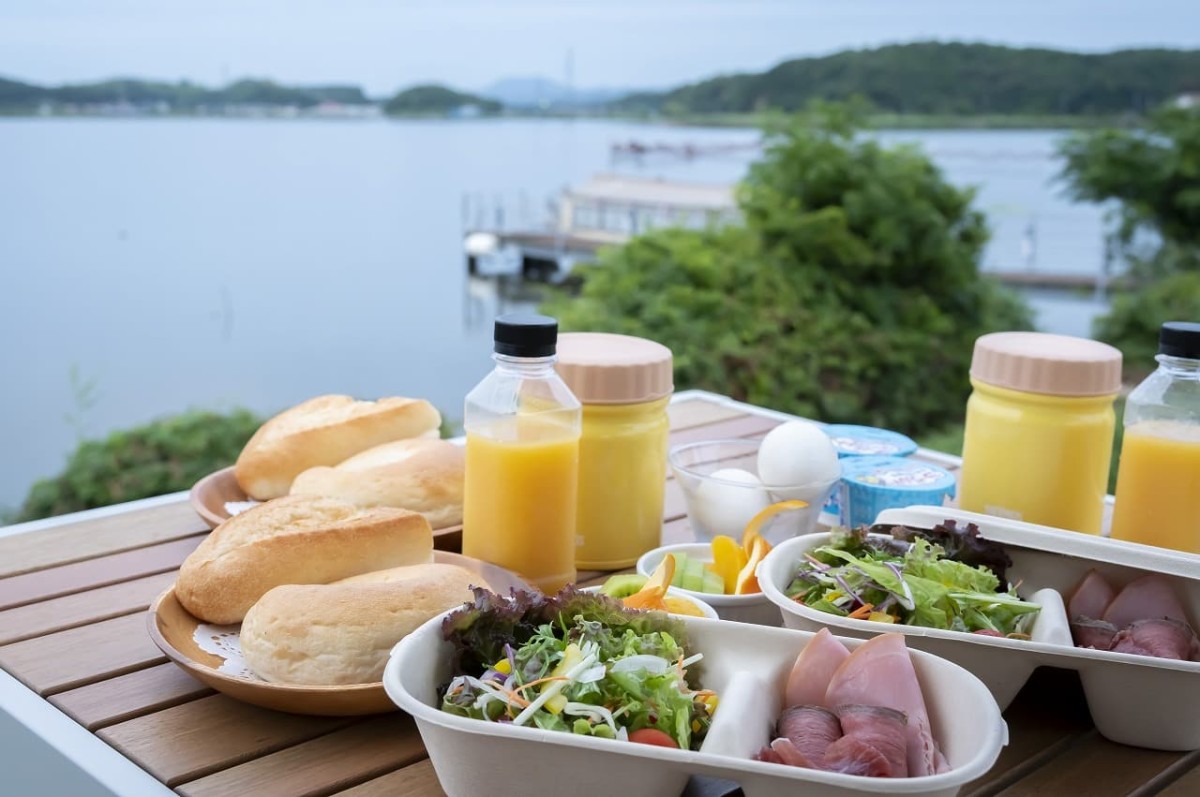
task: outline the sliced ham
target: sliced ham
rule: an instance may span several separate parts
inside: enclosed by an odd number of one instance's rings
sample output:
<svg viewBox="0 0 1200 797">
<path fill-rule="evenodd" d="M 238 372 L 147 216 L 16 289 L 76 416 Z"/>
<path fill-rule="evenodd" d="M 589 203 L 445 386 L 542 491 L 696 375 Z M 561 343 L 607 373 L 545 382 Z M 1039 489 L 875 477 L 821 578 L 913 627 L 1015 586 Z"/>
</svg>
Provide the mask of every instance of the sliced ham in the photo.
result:
<svg viewBox="0 0 1200 797">
<path fill-rule="evenodd" d="M 780 737 L 773 740 L 769 748 L 780 762 L 788 765 L 806 768 L 815 768 L 812 763 L 790 739 Z"/>
<path fill-rule="evenodd" d="M 788 739 L 814 768 L 822 768 L 826 749 L 842 736 L 842 729 L 837 714 L 820 706 L 800 706 L 786 709 L 778 719 L 776 736 Z"/>
<path fill-rule="evenodd" d="M 800 653 L 788 679 L 785 695 L 786 706 L 824 706 L 825 695 L 834 672 L 851 655 L 844 645 L 832 636 L 828 629 L 822 628 Z"/>
<path fill-rule="evenodd" d="M 875 706 L 849 705 L 835 708 L 844 735 L 828 747 L 824 757 L 823 768 L 832 771 L 878 777 L 907 777 L 907 717 L 901 712 L 893 709 Z"/>
<path fill-rule="evenodd" d="M 1101 620 L 1095 620 L 1085 617 L 1080 617 L 1071 622 L 1070 627 L 1074 643 L 1077 647 L 1092 648 L 1099 650 L 1109 650 L 1118 631 L 1117 627 L 1111 623 Z"/>
<path fill-rule="evenodd" d="M 1151 574 L 1138 579 L 1125 586 L 1110 603 L 1100 618 L 1121 629 L 1139 620 L 1166 618 L 1187 624 L 1188 620 L 1174 589 L 1166 578 L 1157 574 Z"/>
<path fill-rule="evenodd" d="M 831 679 L 824 704 L 829 706 L 852 705 L 880 706 L 901 712 L 906 716 L 907 762 L 908 773 L 913 776 L 929 775 L 945 769 L 946 763 L 937 750 L 932 734 L 929 718 L 918 679 L 902 635 L 893 632 L 875 637 L 858 647 L 839 667 Z"/>
<path fill-rule="evenodd" d="M 1106 579 L 1094 570 L 1089 570 L 1069 599 L 1067 608 L 1069 616 L 1072 620 L 1080 617 L 1095 619 L 1103 617 L 1107 608 L 1116 596 L 1116 592 Z"/>
<path fill-rule="evenodd" d="M 1171 619 L 1147 619 L 1134 622 L 1116 634 L 1112 642 L 1111 651 L 1150 656 L 1168 659 L 1189 660 L 1195 656 L 1198 645 L 1197 636 L 1191 627 L 1184 623 Z"/>
</svg>

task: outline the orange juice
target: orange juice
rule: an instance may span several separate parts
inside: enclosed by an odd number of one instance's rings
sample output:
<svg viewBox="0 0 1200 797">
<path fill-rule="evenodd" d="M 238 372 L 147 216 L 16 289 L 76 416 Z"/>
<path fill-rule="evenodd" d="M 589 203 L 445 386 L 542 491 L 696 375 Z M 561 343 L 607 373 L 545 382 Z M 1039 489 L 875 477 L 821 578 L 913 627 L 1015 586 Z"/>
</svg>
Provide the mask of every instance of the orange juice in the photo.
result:
<svg viewBox="0 0 1200 797">
<path fill-rule="evenodd" d="M 467 433 L 464 508 L 463 554 L 511 569 L 545 592 L 552 592 L 575 579 L 576 500 L 579 457 L 579 427 L 527 415 L 497 420 L 482 429 Z"/>
<path fill-rule="evenodd" d="M 1112 529 L 1114 538 L 1200 554 L 1200 426 L 1180 422 L 1149 420 L 1131 425 L 1126 430 L 1121 454 Z"/>
</svg>

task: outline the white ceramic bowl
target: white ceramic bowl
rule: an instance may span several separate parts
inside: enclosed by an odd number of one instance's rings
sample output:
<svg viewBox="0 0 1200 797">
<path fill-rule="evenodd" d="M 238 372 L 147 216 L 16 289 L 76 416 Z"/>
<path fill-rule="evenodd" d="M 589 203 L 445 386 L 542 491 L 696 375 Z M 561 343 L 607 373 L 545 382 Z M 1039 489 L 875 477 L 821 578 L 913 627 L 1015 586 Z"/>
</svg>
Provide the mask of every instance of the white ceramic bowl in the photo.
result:
<svg viewBox="0 0 1200 797">
<path fill-rule="evenodd" d="M 686 600 L 698 608 L 702 613 L 705 618 L 716 620 L 720 618 L 716 610 L 703 599 L 699 597 L 700 593 L 683 590 L 673 587 L 668 587 L 668 594 L 674 597 Z M 600 586 L 586 587 L 581 591 L 588 592 L 598 592 L 601 588 Z M 687 616 L 689 615 L 675 615 L 677 616 Z"/>
<path fill-rule="evenodd" d="M 673 447 L 668 454 L 670 466 L 683 491 L 691 526 L 698 536 L 708 539 L 724 534 L 740 541 L 743 528 L 757 512 L 768 504 L 795 499 L 807 501 L 808 508 L 783 512 L 771 520 L 763 530 L 763 536 L 773 545 L 795 536 L 810 533 L 815 529 L 821 511 L 841 476 L 822 482 L 803 485 L 750 485 L 713 475 L 719 471 L 735 467 L 758 477 L 757 460 L 761 440 L 731 439 L 697 442 Z"/>
<path fill-rule="evenodd" d="M 781 626 L 781 612 L 762 592 L 748 595 L 729 595 L 698 592 L 671 586 L 670 592 L 684 595 L 712 608 L 720 619 L 770 626 Z M 708 562 L 712 562 L 711 547 L 705 543 L 686 543 L 659 547 L 648 552 L 639 559 L 636 567 L 639 574 L 649 576 L 660 563 L 667 553 L 685 554 L 689 557 Z"/>
</svg>

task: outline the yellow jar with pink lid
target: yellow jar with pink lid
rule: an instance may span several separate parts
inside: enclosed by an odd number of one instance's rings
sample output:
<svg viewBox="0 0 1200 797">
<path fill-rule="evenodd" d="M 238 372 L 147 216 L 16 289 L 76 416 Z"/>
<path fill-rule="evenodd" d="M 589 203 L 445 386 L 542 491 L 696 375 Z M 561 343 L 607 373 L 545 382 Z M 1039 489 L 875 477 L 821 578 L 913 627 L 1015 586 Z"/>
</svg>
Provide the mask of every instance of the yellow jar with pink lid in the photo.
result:
<svg viewBox="0 0 1200 797">
<path fill-rule="evenodd" d="M 1093 534 L 1101 531 L 1115 425 L 1113 404 L 1121 386 L 1121 353 L 1115 348 L 1092 340 L 1034 332 L 1008 332 L 985 335 L 976 341 L 970 373 L 973 390 L 967 408 L 959 502 L 963 509 Z"/>
<path fill-rule="evenodd" d="M 606 333 L 566 333 L 559 336 L 557 371 L 584 407 L 580 443 L 576 530 L 576 566 L 580 569 L 613 570 L 632 566 L 643 553 L 659 545 L 661 536 L 669 426 L 667 407 L 673 388 L 672 352 L 665 346 L 642 338 Z"/>
</svg>

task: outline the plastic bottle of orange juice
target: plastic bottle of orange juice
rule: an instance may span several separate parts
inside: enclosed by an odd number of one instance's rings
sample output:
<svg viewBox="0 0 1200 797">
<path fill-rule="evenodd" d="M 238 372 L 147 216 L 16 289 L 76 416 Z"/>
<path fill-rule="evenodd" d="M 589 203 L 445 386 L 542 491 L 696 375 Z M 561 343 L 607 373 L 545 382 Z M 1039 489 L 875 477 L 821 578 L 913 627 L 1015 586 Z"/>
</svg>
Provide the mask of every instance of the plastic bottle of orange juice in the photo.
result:
<svg viewBox="0 0 1200 797">
<path fill-rule="evenodd" d="M 1128 396 L 1125 413 L 1125 430 L 1119 466 L 1112 530 L 1115 538 L 1200 554 L 1200 323 L 1168 322 L 1160 330 L 1158 368 Z"/>
<path fill-rule="evenodd" d="M 554 369 L 558 325 L 554 318 L 529 313 L 500 316 L 495 323 L 494 370 L 470 392 L 465 401 L 466 463 L 464 494 L 463 553 L 513 570 L 547 593 L 575 580 L 576 508 L 582 406 Z"/>
</svg>

